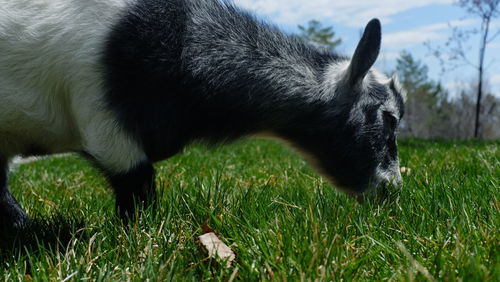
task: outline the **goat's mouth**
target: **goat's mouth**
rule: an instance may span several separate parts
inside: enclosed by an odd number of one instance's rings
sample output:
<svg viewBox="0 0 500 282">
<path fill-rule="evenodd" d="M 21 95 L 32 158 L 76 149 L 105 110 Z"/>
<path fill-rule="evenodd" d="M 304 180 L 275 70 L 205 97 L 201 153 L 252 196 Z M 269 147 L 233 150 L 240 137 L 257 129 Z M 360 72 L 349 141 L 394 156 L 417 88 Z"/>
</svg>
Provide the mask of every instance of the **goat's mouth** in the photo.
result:
<svg viewBox="0 0 500 282">
<path fill-rule="evenodd" d="M 377 183 L 373 183 L 367 187 L 370 187 L 363 193 L 358 194 L 354 194 L 350 195 L 355 198 L 357 202 L 361 204 L 367 202 L 372 202 L 380 204 L 384 202 L 391 202 L 399 197 L 400 192 L 402 189 L 402 183 L 395 181 L 384 180 Z"/>
<path fill-rule="evenodd" d="M 389 177 L 383 177 L 379 174 L 375 173 L 369 180 L 363 184 L 346 184 L 339 181 L 334 177 L 327 175 L 327 179 L 331 182 L 330 183 L 340 191 L 355 199 L 359 203 L 361 204 L 365 202 L 375 202 L 382 203 L 387 200 L 397 198 L 402 188 L 402 183 L 401 178 L 395 177 L 387 178 Z"/>
</svg>

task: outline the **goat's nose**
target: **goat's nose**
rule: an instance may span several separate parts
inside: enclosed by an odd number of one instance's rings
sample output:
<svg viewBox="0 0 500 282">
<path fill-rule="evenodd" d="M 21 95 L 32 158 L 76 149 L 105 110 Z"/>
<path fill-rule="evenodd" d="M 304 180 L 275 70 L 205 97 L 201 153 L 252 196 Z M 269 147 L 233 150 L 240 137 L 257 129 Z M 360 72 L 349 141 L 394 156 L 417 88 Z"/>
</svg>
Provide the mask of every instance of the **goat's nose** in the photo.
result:
<svg viewBox="0 0 500 282">
<path fill-rule="evenodd" d="M 385 183 L 385 185 L 387 188 L 391 188 L 395 190 L 401 190 L 403 186 L 403 182 L 401 177 L 402 176 L 398 175 L 397 176 L 392 179 L 391 179 Z"/>
<path fill-rule="evenodd" d="M 396 184 L 392 186 L 398 191 L 402 190 L 403 186 L 403 182 L 401 181 L 400 180 L 399 182 L 395 183 Z"/>
<path fill-rule="evenodd" d="M 395 180 L 395 184 L 394 186 L 397 190 L 401 190 L 403 187 L 403 181 L 401 173 L 399 169 L 398 169 Z"/>
<path fill-rule="evenodd" d="M 403 182 L 401 173 L 398 166 L 398 169 L 394 172 L 392 177 L 383 181 L 383 185 L 387 187 L 385 188 L 391 189 L 398 190 L 398 191 L 402 189 L 403 185 Z"/>
</svg>

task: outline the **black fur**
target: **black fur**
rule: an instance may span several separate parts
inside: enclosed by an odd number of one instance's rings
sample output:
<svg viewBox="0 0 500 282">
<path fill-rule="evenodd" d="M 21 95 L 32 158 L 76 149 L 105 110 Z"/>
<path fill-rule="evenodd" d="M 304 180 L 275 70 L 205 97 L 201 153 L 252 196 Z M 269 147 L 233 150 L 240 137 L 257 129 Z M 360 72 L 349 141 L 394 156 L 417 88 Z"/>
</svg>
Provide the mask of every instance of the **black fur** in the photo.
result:
<svg viewBox="0 0 500 282">
<path fill-rule="evenodd" d="M 117 113 L 123 126 L 142 143 L 149 158 L 153 161 L 161 160 L 174 154 L 186 144 L 199 138 L 214 142 L 230 140 L 244 135 L 286 126 L 300 115 L 307 115 L 306 111 L 315 112 L 314 108 L 306 106 L 303 97 L 287 97 L 288 87 L 302 88 L 306 94 L 308 85 L 279 85 L 269 78 L 269 72 L 283 72 L 289 74 L 293 65 L 286 61 L 287 57 L 300 59 L 320 74 L 325 66 L 336 58 L 308 47 L 296 39 L 283 35 L 276 30 L 257 21 L 251 16 L 229 5 L 222 5 L 215 1 L 198 1 L 206 4 L 192 4 L 197 1 L 170 0 L 166 1 L 146 0 L 138 3 L 118 24 L 111 35 L 103 59 L 106 71 L 109 107 Z M 205 8 L 205 14 L 193 15 L 195 8 Z M 272 60 L 282 60 L 282 64 L 269 68 Z"/>
<path fill-rule="evenodd" d="M 139 144 L 148 157 L 140 165 L 120 173 L 111 173 L 111 168 L 103 167 L 89 152 L 81 152 L 105 173 L 116 194 L 117 211 L 124 219 L 135 216 L 135 203 L 147 205 L 155 200 L 154 175 L 152 163 L 173 156 L 186 145 L 196 140 L 218 143 L 257 133 L 270 133 L 288 141 L 309 155 L 320 170 L 335 183 L 351 193 L 360 194 L 369 188 L 378 168 L 394 170 L 398 158 L 392 121 L 381 121 L 381 107 L 393 97 L 402 116 L 403 100 L 393 83 L 388 86 L 379 82 L 370 70 L 379 53 L 381 41 L 381 29 L 379 20 L 373 20 L 368 24 L 347 71 L 331 71 L 348 59 L 311 47 L 296 37 L 287 35 L 227 2 L 215 0 L 136 0 L 121 16 L 106 38 L 100 59 L 104 81 L 105 105 L 116 117 L 116 123 Z M 8 190 L 6 183 L 6 161 L 0 160 L 0 219 L 8 225 L 22 226 L 28 219 Z M 32 147 L 25 153 L 32 154 L 44 153 L 44 148 Z"/>
<path fill-rule="evenodd" d="M 350 76 L 349 78 L 352 85 L 359 82 L 363 79 L 375 62 L 378 56 L 380 50 L 381 40 L 381 25 L 378 19 L 373 19 L 368 23 L 361 39 L 354 53 L 350 67 Z"/>
<path fill-rule="evenodd" d="M 343 58 L 311 47 L 294 37 L 285 34 L 227 3 L 214 0 L 139 0 L 115 27 L 109 37 L 102 60 L 105 70 L 108 107 L 118 115 L 121 126 L 140 142 L 151 161 L 162 160 L 176 153 L 188 143 L 200 139 L 212 142 L 220 142 L 259 132 L 271 132 L 291 142 L 317 159 L 321 169 L 336 183 L 357 193 L 366 190 L 376 167 L 384 157 L 386 143 L 382 125 L 368 129 L 379 133 L 373 137 L 362 133 L 366 121 L 351 117 L 375 115 L 383 101 L 387 99 L 387 87 L 373 83 L 367 94 L 351 85 L 346 91 L 347 99 L 334 99 L 336 93 L 329 93 L 328 99 L 321 99 L 321 85 L 327 67 Z M 363 79 L 377 58 L 381 40 L 379 20 L 371 20 L 355 53 L 350 69 L 351 82 Z"/>
<path fill-rule="evenodd" d="M 155 203 L 156 195 L 154 177 L 154 170 L 151 164 L 147 163 L 143 163 L 124 173 L 118 174 L 113 174 L 107 173 L 107 177 L 115 192 L 116 196 L 116 209 L 118 214 L 122 219 L 126 220 L 130 218 L 135 218 L 136 214 L 135 215 L 136 206 L 139 205 L 149 206 L 153 203 Z"/>
<path fill-rule="evenodd" d="M 9 190 L 7 186 L 7 172 L 8 168 L 6 160 L 4 160 L 0 155 L 0 229 L 21 228 L 27 225 L 29 222 L 27 215 L 19 205 Z"/>
</svg>

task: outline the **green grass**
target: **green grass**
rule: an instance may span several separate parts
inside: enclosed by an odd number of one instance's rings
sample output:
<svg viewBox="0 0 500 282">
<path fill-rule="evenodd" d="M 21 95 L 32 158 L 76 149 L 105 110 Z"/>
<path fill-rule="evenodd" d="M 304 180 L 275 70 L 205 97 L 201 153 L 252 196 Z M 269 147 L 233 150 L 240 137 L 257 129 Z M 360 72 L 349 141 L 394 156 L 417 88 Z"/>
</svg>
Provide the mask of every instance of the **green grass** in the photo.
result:
<svg viewBox="0 0 500 282">
<path fill-rule="evenodd" d="M 14 194 L 34 219 L 34 226 L 22 234 L 9 234 L 0 239 L 0 277 L 4 280 L 80 280 L 84 279 L 103 280 L 216 280 L 393 280 L 500 281 L 500 154 L 498 142 L 435 142 L 403 139 L 400 143 L 401 165 L 411 168 L 411 173 L 404 176 L 405 186 L 398 199 L 381 205 L 370 203 L 361 205 L 339 193 L 309 169 L 305 162 L 289 149 L 269 141 L 246 141 L 212 150 L 196 145 L 170 160 L 157 164 L 157 182 L 161 199 L 156 212 L 147 211 L 130 228 L 124 228 L 114 214 L 114 198 L 102 177 L 83 160 L 75 156 L 45 159 L 23 165 L 10 174 L 10 184 Z M 230 268 L 219 261 L 209 259 L 197 239 L 205 222 L 234 250 L 237 259 Z"/>
</svg>

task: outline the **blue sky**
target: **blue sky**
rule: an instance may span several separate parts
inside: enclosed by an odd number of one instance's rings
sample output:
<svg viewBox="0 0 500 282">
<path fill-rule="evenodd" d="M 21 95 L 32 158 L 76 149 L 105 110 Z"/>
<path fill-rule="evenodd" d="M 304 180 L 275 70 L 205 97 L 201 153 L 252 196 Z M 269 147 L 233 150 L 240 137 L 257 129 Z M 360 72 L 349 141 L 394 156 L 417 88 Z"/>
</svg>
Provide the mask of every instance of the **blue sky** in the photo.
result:
<svg viewBox="0 0 500 282">
<path fill-rule="evenodd" d="M 297 24 L 305 25 L 311 19 L 318 19 L 325 25 L 333 26 L 336 33 L 344 41 L 337 51 L 347 55 L 352 55 L 361 31 L 369 20 L 376 17 L 381 20 L 383 27 L 383 34 L 382 51 L 377 64 L 378 69 L 386 72 L 394 69 L 396 59 L 402 50 L 407 50 L 429 67 L 429 75 L 431 79 L 442 82 L 452 95 L 463 89 L 469 88 L 476 75 L 475 70 L 469 66 L 464 66 L 442 74 L 438 60 L 431 55 L 423 43 L 427 41 L 436 46 L 443 45 L 451 34 L 450 25 L 465 28 L 480 28 L 480 20 L 467 15 L 464 10 L 453 4 L 454 0 L 294 0 L 232 0 L 238 5 L 252 11 L 260 17 L 277 25 L 287 32 L 297 32 Z M 486 55 L 487 69 L 486 74 L 488 82 L 486 87 L 496 95 L 500 97 L 500 35 L 490 45 Z M 478 39 L 474 38 L 466 45 L 473 48 L 467 55 L 472 62 L 476 62 L 478 57 L 477 51 Z M 493 30 L 500 30 L 500 18 L 492 23 Z"/>
</svg>

